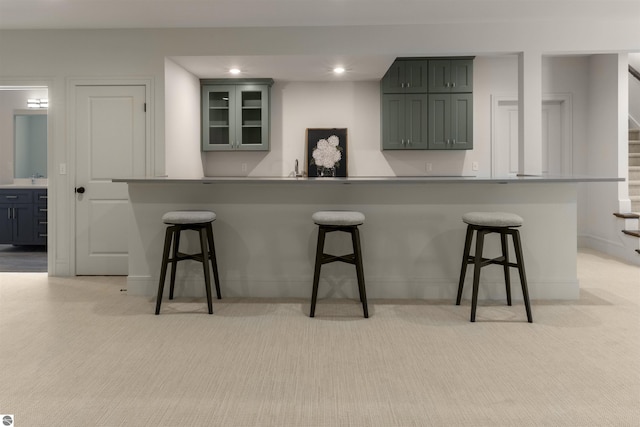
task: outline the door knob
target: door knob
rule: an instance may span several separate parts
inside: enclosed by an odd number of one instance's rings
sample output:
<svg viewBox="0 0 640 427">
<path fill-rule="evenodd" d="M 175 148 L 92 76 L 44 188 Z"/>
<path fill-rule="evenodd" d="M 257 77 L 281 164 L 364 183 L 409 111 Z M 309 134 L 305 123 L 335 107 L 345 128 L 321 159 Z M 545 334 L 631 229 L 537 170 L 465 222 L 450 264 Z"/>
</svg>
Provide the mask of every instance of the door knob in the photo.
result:
<svg viewBox="0 0 640 427">
<path fill-rule="evenodd" d="M 82 187 L 79 187 L 75 188 L 75 192 L 81 194 L 83 194 L 85 192 L 85 188 L 81 186 Z"/>
</svg>

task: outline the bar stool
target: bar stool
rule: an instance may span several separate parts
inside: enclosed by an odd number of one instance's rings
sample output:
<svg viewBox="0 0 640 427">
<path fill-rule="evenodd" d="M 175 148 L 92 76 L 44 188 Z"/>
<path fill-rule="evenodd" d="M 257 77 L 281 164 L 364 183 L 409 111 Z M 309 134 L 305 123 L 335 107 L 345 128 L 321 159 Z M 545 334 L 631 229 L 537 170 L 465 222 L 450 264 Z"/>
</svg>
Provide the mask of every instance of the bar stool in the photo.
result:
<svg viewBox="0 0 640 427">
<path fill-rule="evenodd" d="M 217 298 L 221 300 L 221 295 L 213 235 L 212 223 L 216 218 L 216 213 L 208 211 L 171 211 L 164 214 L 162 218 L 163 223 L 168 224 L 165 236 L 163 256 L 157 298 L 155 315 L 159 314 L 161 305 L 166 273 L 168 264 L 171 263 L 171 275 L 169 299 L 173 299 L 177 262 L 185 260 L 195 260 L 202 263 L 204 271 L 205 287 L 209 314 L 213 313 L 212 306 L 210 274 L 208 262 L 211 260 L 216 288 Z M 179 252 L 180 235 L 183 230 L 193 230 L 199 232 L 201 252 L 196 254 L 186 254 Z M 169 255 L 172 241 L 173 239 L 173 251 L 171 259 Z"/>
<path fill-rule="evenodd" d="M 311 306 L 310 311 L 310 317 L 314 317 L 316 304 L 321 266 L 330 263 L 339 261 L 355 265 L 357 277 L 360 300 L 362 304 L 365 318 L 369 318 L 366 294 L 360 240 L 358 226 L 364 223 L 365 217 L 363 213 L 351 211 L 317 211 L 312 216 L 313 220 L 319 227 L 315 265 Z M 325 234 L 336 231 L 346 232 L 351 234 L 353 249 L 353 253 L 347 255 L 337 256 L 324 253 Z"/>
<path fill-rule="evenodd" d="M 465 277 L 468 264 L 474 264 L 474 270 L 471 315 L 470 322 L 475 322 L 479 282 L 481 268 L 491 264 L 503 265 L 507 300 L 508 305 L 512 306 L 509 267 L 513 267 L 518 269 L 527 316 L 528 322 L 532 324 L 532 317 L 519 232 L 517 228 L 523 224 L 523 219 L 516 214 L 500 212 L 472 212 L 464 214 L 462 218 L 464 223 L 468 224 L 456 303 L 456 305 L 460 305 Z M 502 256 L 497 258 L 489 259 L 482 257 L 485 234 L 496 233 L 500 235 L 502 251 Z M 512 264 L 509 260 L 509 254 L 507 244 L 507 235 L 511 235 L 514 247 L 517 262 Z M 475 255 L 469 255 L 474 231 L 476 232 L 476 240 Z"/>
</svg>

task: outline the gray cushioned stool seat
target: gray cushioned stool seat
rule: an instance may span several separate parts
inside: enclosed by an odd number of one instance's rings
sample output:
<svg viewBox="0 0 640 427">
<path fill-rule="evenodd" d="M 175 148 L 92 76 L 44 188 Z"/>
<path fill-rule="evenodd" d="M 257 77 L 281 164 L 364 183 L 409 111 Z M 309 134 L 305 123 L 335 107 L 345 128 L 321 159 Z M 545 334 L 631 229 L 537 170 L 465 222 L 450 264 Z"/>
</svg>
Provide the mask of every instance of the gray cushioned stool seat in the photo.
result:
<svg viewBox="0 0 640 427">
<path fill-rule="evenodd" d="M 488 227 L 518 227 L 522 225 L 523 221 L 522 217 L 512 213 L 502 212 L 471 212 L 463 215 L 462 219 L 464 223 L 469 224 Z"/>
<path fill-rule="evenodd" d="M 354 211 L 318 211 L 313 214 L 312 218 L 315 224 L 322 225 L 347 226 L 353 226 L 362 225 L 365 220 L 364 214 Z"/>
<path fill-rule="evenodd" d="M 162 218 L 163 223 L 168 224 L 195 224 L 211 222 L 216 219 L 216 213 L 209 211 L 171 211 L 164 214 Z"/>
</svg>

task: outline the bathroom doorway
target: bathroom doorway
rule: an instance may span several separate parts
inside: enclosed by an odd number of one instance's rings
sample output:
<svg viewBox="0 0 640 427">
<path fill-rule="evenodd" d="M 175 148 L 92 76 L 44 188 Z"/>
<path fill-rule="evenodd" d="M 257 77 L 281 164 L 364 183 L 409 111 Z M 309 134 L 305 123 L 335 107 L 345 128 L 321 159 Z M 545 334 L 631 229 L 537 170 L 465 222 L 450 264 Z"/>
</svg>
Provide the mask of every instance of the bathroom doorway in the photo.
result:
<svg viewBox="0 0 640 427">
<path fill-rule="evenodd" d="M 48 127 L 48 88 L 44 86 L 9 86 L 0 86 L 0 272 L 48 272 L 47 238 L 48 220 L 47 190 L 48 184 L 47 161 Z"/>
</svg>

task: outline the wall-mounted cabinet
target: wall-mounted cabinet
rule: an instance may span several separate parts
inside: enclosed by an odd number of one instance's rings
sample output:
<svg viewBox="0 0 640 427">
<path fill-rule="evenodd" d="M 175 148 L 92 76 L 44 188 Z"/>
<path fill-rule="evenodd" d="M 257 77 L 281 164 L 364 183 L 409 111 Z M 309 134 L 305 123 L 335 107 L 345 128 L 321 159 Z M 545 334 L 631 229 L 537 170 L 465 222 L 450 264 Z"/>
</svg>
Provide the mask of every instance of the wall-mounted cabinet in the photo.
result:
<svg viewBox="0 0 640 427">
<path fill-rule="evenodd" d="M 469 149 L 473 148 L 473 101 L 472 94 L 468 93 L 462 93 L 458 94 L 428 94 L 429 101 L 428 108 L 429 115 L 428 126 L 428 148 L 432 150 L 452 150 Z"/>
<path fill-rule="evenodd" d="M 202 151 L 234 151 L 238 150 L 255 151 L 264 151 L 269 150 L 270 118 L 270 88 L 273 83 L 273 79 L 255 79 L 249 80 L 228 79 L 202 80 Z"/>
<path fill-rule="evenodd" d="M 400 149 L 428 149 L 427 134 L 427 94 L 382 94 L 382 111 L 383 149 L 387 150 Z"/>
<path fill-rule="evenodd" d="M 428 78 L 428 93 L 469 93 L 473 91 L 473 59 L 435 59 L 429 61 Z"/>
<path fill-rule="evenodd" d="M 394 62 L 386 73 L 381 82 L 381 87 L 382 93 L 388 94 L 395 93 L 426 93 L 428 85 L 428 61 L 421 59 L 399 59 Z"/>
<path fill-rule="evenodd" d="M 431 150 L 473 149 L 473 58 L 464 58 L 446 58 L 398 59 L 394 62 L 381 81 L 381 138 L 383 150 L 400 150 L 404 149 Z"/>
</svg>

